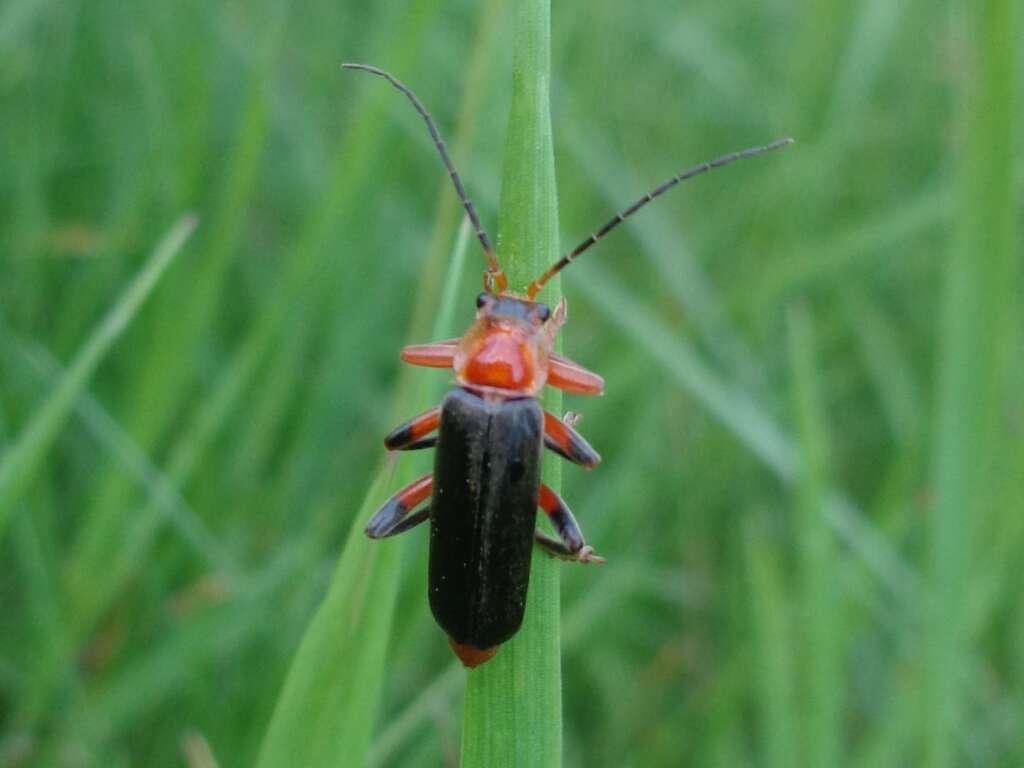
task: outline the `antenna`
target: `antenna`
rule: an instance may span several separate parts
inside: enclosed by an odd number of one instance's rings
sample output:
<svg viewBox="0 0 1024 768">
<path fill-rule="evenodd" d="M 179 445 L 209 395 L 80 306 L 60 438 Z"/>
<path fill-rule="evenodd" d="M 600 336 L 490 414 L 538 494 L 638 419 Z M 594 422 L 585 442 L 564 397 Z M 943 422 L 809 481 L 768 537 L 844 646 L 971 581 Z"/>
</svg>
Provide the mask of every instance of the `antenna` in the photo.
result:
<svg viewBox="0 0 1024 768">
<path fill-rule="evenodd" d="M 530 285 L 528 291 L 528 297 L 532 300 L 549 281 L 580 255 L 606 235 L 619 224 L 634 214 L 657 197 L 681 182 L 739 160 L 763 154 L 793 144 L 793 138 L 786 138 L 769 144 L 731 153 L 710 161 L 692 167 L 673 177 L 639 199 L 630 206 L 617 214 L 603 226 L 564 256 Z"/>
<path fill-rule="evenodd" d="M 382 77 L 407 97 L 426 124 L 431 136 L 454 185 L 457 193 L 481 243 L 489 266 L 488 272 L 490 284 L 497 287 L 499 293 L 504 292 L 507 282 L 504 274 L 499 264 L 491 242 L 482 225 L 475 209 L 464 188 L 462 181 L 451 160 L 447 148 L 438 131 L 430 114 L 412 90 L 388 72 L 370 65 L 355 63 L 343 63 L 341 68 L 364 71 Z"/>
</svg>

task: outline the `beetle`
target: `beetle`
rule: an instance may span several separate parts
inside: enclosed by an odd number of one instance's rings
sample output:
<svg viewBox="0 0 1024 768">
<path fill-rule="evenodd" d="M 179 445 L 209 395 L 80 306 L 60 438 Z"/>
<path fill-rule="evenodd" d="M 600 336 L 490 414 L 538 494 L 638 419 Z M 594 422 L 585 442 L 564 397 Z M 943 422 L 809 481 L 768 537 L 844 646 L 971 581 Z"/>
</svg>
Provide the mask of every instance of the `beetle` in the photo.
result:
<svg viewBox="0 0 1024 768">
<path fill-rule="evenodd" d="M 372 540 L 394 536 L 430 520 L 428 596 L 431 610 L 458 658 L 470 669 L 491 659 L 502 644 L 517 632 L 523 620 L 534 542 L 553 556 L 584 563 L 605 562 L 587 543 L 571 510 L 555 491 L 541 481 L 541 454 L 545 448 L 589 470 L 598 464 L 601 457 L 574 428 L 574 417 L 562 419 L 544 410 L 537 399 L 545 385 L 576 394 L 597 395 L 604 391 L 603 377 L 552 351 L 556 335 L 568 316 L 564 299 L 552 310 L 535 299 L 546 283 L 623 221 L 680 182 L 735 161 L 777 149 L 793 142 L 790 138 L 732 153 L 693 167 L 668 180 L 620 212 L 531 283 L 524 297 L 510 292 L 496 254 L 431 116 L 416 95 L 390 73 L 366 64 L 345 63 L 341 66 L 382 77 L 407 97 L 427 127 L 484 252 L 488 264 L 474 322 L 461 338 L 403 348 L 400 359 L 413 365 L 454 370 L 456 384 L 439 405 L 398 426 L 383 440 L 388 451 L 436 448 L 433 472 L 406 485 L 385 502 L 370 519 L 365 532 Z M 546 513 L 559 537 L 555 540 L 535 527 L 538 506 Z"/>
</svg>

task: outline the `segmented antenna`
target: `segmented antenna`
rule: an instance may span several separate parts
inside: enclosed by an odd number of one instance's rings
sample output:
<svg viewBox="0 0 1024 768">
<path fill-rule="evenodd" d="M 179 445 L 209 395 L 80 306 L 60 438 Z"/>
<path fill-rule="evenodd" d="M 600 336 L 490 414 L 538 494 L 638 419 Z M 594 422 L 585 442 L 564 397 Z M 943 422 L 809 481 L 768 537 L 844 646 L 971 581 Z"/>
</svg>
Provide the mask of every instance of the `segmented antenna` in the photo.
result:
<svg viewBox="0 0 1024 768">
<path fill-rule="evenodd" d="M 781 148 L 793 143 L 793 138 L 787 138 L 765 145 L 731 153 L 710 161 L 692 167 L 673 177 L 638 200 L 624 210 L 618 213 L 602 227 L 564 256 L 538 278 L 532 282 L 528 289 L 528 297 L 533 300 L 544 285 L 580 255 L 610 232 L 614 228 L 656 198 L 677 184 L 693 177 L 739 160 L 758 155 Z"/>
<path fill-rule="evenodd" d="M 430 114 L 415 94 L 403 83 L 386 71 L 370 65 L 355 63 L 344 63 L 340 66 L 346 69 L 361 70 L 382 77 L 407 97 L 426 124 L 431 136 L 454 185 L 457 193 L 481 243 L 488 263 L 490 281 L 500 294 L 506 287 L 506 278 L 500 266 L 490 240 L 483 227 L 476 210 L 465 190 L 462 181 L 451 160 L 447 148 L 438 131 Z"/>
</svg>

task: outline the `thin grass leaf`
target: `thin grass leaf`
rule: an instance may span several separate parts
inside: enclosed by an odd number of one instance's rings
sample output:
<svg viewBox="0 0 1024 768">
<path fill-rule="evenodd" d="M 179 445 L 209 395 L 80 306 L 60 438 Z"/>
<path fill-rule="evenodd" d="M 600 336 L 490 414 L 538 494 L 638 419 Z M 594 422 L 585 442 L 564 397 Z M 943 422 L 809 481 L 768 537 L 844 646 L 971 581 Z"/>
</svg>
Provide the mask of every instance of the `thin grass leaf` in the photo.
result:
<svg viewBox="0 0 1024 768">
<path fill-rule="evenodd" d="M 238 244 L 244 233 L 245 216 L 256 190 L 269 126 L 268 81 L 272 65 L 276 57 L 285 20 L 285 6 L 281 5 L 267 26 L 258 65 L 250 78 L 237 136 L 227 161 L 223 185 L 208 224 L 209 244 L 198 254 L 187 278 L 181 279 L 166 301 L 156 303 L 152 337 L 160 342 L 144 345 L 133 372 L 133 409 L 127 414 L 124 429 L 143 451 L 149 451 L 176 412 L 177 404 L 194 380 L 193 366 L 182 362 L 195 359 L 196 349 L 214 321 L 231 267 L 240 250 Z M 138 522 L 132 508 L 128 475 L 115 465 L 99 478 L 98 487 L 81 528 L 84 533 L 76 545 L 74 568 L 97 604 L 104 602 L 105 585 L 117 571 L 103 567 L 113 557 L 123 557 L 122 537 L 125 528 Z M 179 296 L 184 285 L 188 286 L 188 311 L 183 313 Z M 131 551 L 139 558 L 144 558 L 145 546 Z"/>
<path fill-rule="evenodd" d="M 156 303 L 155 335 L 162 342 L 145 347 L 136 375 L 138 391 L 127 429 L 147 449 L 173 415 L 175 403 L 192 380 L 191 366 L 180 364 L 194 356 L 194 348 L 211 324 L 222 298 L 232 262 L 240 256 L 239 241 L 244 233 L 245 216 L 255 195 L 268 132 L 270 76 L 277 55 L 284 26 L 286 5 L 281 4 L 266 26 L 257 65 L 252 73 L 239 122 L 237 137 L 229 154 L 223 185 L 206 229 L 211 242 L 194 259 L 194 273 L 187 276 L 190 297 L 189 312 L 182 313 L 180 305 L 172 299 Z M 123 477 L 110 477 L 105 480 L 99 503 L 104 503 L 105 497 L 118 498 L 123 492 Z"/>
<path fill-rule="evenodd" d="M 787 484 L 793 481 L 800 468 L 800 457 L 793 439 L 750 394 L 712 369 L 689 343 L 668 329 L 652 315 L 646 306 L 608 276 L 601 266 L 591 261 L 587 266 L 587 280 L 579 282 L 577 287 L 624 332 L 635 341 L 636 345 L 698 401 L 755 456 Z M 834 488 L 827 496 L 826 518 L 839 537 L 846 542 L 890 591 L 909 600 L 920 586 L 917 576 L 904 562 L 891 545 L 877 532 L 853 503 Z"/>
<path fill-rule="evenodd" d="M 89 700 L 80 703 L 69 720 L 92 740 L 100 743 L 135 727 L 155 710 L 188 687 L 193 668 L 222 659 L 234 659 L 244 654 L 273 621 L 285 587 L 301 573 L 305 578 L 309 560 L 310 536 L 276 551 L 271 561 L 256 572 L 247 574 L 238 586 L 227 584 L 228 593 L 224 602 L 207 608 L 200 607 L 191 614 L 176 617 L 160 642 L 150 644 L 144 651 L 124 660 L 113 673 L 98 682 Z"/>
<path fill-rule="evenodd" d="M 297 316 L 297 308 L 303 308 L 302 319 L 308 318 L 309 308 L 322 304 L 317 293 L 332 285 L 331 280 L 311 280 L 318 266 L 347 265 L 349 260 L 326 259 L 327 245 L 334 228 L 374 170 L 370 161 L 382 139 L 373 109 L 361 112 L 355 125 L 337 141 L 327 190 L 309 213 L 288 253 L 278 258 L 279 272 L 274 278 L 275 286 L 228 362 L 213 394 L 201 407 L 191 432 L 178 441 L 171 463 L 193 470 L 228 416 L 251 385 L 261 364 L 275 354 L 288 356 L 275 348 Z M 76 544 L 71 569 L 78 576 L 75 600 L 83 635 L 110 604 L 133 568 L 143 561 L 160 523 L 151 515 L 142 523 L 134 523 L 135 546 L 124 546 L 109 523 L 121 513 L 115 502 L 98 508 L 85 533 Z M 394 9 L 388 11 L 389 48 L 405 56 L 414 57 L 434 0 L 420 0 L 396 22 Z M 245 183 L 236 188 L 240 195 L 234 203 L 234 182 L 227 189 L 225 215 L 237 205 L 244 207 Z M 249 152 L 243 148 L 235 158 L 247 165 Z M 239 183 L 249 174 L 240 170 Z M 118 568 L 107 566 L 113 558 Z M 173 477 L 179 477 L 176 471 L 167 471 Z M 272 47 L 263 51 L 271 56 Z"/>
<path fill-rule="evenodd" d="M 629 235 L 639 243 L 641 253 L 656 270 L 660 284 L 672 293 L 686 311 L 711 353 L 728 364 L 731 369 L 746 372 L 752 370 L 756 363 L 749 346 L 739 333 L 726 312 L 719 292 L 695 256 L 686 236 L 672 219 L 670 207 L 651 206 L 644 211 L 643 221 L 630 228 Z M 568 136 L 569 149 L 593 183 L 600 190 L 610 209 L 621 205 L 624 190 L 641 190 L 650 185 L 650 180 L 643 181 L 622 162 L 616 162 L 616 153 L 611 151 L 607 142 L 598 138 L 601 132 L 570 101 L 565 110 L 567 130 L 559 135 Z"/>
<path fill-rule="evenodd" d="M 216 758 L 208 742 L 201 734 L 191 730 L 181 738 L 181 749 L 188 768 L 220 768 Z"/>
<path fill-rule="evenodd" d="M 949 184 L 941 180 L 929 182 L 919 193 L 883 210 L 873 211 L 871 215 L 853 225 L 844 223 L 841 231 L 809 246 L 804 242 L 798 243 L 786 252 L 770 258 L 773 267 L 756 281 L 750 281 L 741 293 L 741 305 L 760 310 L 773 305 L 787 292 L 802 288 L 809 283 L 840 279 L 855 266 L 859 266 L 872 257 L 890 256 L 892 249 L 904 241 L 910 241 L 938 228 L 948 220 L 954 210 L 954 196 Z"/>
<path fill-rule="evenodd" d="M 449 666 L 421 691 L 419 695 L 403 708 L 399 715 L 391 719 L 386 728 L 376 740 L 367 757 L 367 768 L 379 768 L 386 765 L 395 752 L 435 713 L 453 708 L 452 702 L 464 677 L 461 665 L 457 662 L 452 662 Z"/>
<path fill-rule="evenodd" d="M 247 587 L 247 594 L 233 595 L 221 606 L 199 611 L 197 615 L 181 620 L 172 632 L 141 654 L 122 661 L 114 675 L 98 683 L 88 704 L 75 711 L 73 728 L 80 729 L 89 741 L 100 744 L 152 716 L 152 712 L 181 692 L 189 682 L 190 666 L 200 666 L 220 658 L 229 658 L 244 652 L 253 635 L 273 619 L 273 611 L 267 608 L 280 599 L 278 591 L 285 570 L 277 566 L 272 577 Z"/>
<path fill-rule="evenodd" d="M 917 713 L 912 691 L 908 691 L 907 680 L 904 670 L 900 669 L 896 678 L 890 684 L 890 689 L 884 702 L 880 702 L 880 715 L 876 720 L 875 726 L 866 734 L 860 747 L 850 755 L 849 763 L 856 768 L 879 768 L 879 766 L 902 766 L 910 764 L 906 754 L 907 746 L 912 740 Z"/>
<path fill-rule="evenodd" d="M 920 439 L 922 422 L 921 403 L 923 399 L 920 384 L 913 369 L 906 350 L 901 347 L 895 324 L 860 291 L 853 289 L 843 296 L 843 308 L 848 322 L 856 336 L 858 347 L 866 368 L 875 384 L 881 404 L 895 438 L 904 446 Z"/>
<path fill-rule="evenodd" d="M 934 590 L 927 608 L 927 627 L 923 634 L 924 682 L 922 696 L 924 763 L 929 768 L 944 768 L 961 762 L 954 736 L 967 717 L 960 675 L 969 652 L 967 630 L 970 562 L 974 533 L 991 515 L 997 515 L 998 458 L 1003 438 L 1007 352 L 1019 353 L 1010 340 L 1019 334 L 1011 324 L 1018 298 L 1011 289 L 1017 253 L 1016 224 L 1018 194 L 1014 184 L 1014 164 L 1019 144 L 1018 90 L 1019 4 L 1010 0 L 986 0 L 957 4 L 965 36 L 968 73 L 961 98 L 961 120 L 967 136 L 959 173 L 959 201 L 952 252 L 946 264 L 940 340 L 936 425 L 931 469 L 935 500 L 928 533 L 928 571 Z"/>
<path fill-rule="evenodd" d="M 258 768 L 300 765 L 312 768 L 365 764 L 380 699 L 400 571 L 400 541 L 370 541 L 363 532 L 370 515 L 411 473 L 407 470 L 395 473 L 395 459 L 391 456 L 380 468 L 355 518 L 327 594 L 296 653 L 262 745 Z M 450 259 L 451 266 L 443 293 L 445 302 L 454 302 L 468 243 L 468 227 L 463 226 Z M 427 386 L 406 388 L 395 409 L 403 413 L 423 410 L 421 400 L 429 399 Z M 453 314 L 453 307 L 441 305 L 434 326 L 434 338 L 441 338 Z"/>
<path fill-rule="evenodd" d="M 755 688 L 762 764 L 770 768 L 790 768 L 798 764 L 797 728 L 799 722 L 794 685 L 796 665 L 791 629 L 792 613 L 786 600 L 778 554 L 773 550 L 769 539 L 751 523 L 744 532 L 745 558 L 749 588 L 754 658 L 751 671 Z"/>
<path fill-rule="evenodd" d="M 11 537 L 16 553 L 13 565 L 22 573 L 26 585 L 28 612 L 26 626 L 34 651 L 28 665 L 20 671 L 26 673 L 23 684 L 19 686 L 19 706 L 21 717 L 29 723 L 37 722 L 45 716 L 45 690 L 56 670 L 61 670 L 61 649 L 66 629 L 59 603 L 59 597 L 52 571 L 53 565 L 39 532 L 36 520 L 29 514 L 16 515 L 11 524 Z"/>
<path fill-rule="evenodd" d="M 797 627 L 802 649 L 800 669 L 802 681 L 802 716 L 798 720 L 806 765 L 841 766 L 840 720 L 841 704 L 839 622 L 843 605 L 837 586 L 838 554 L 823 514 L 827 500 L 829 449 L 824 407 L 814 357 L 814 338 L 810 316 L 805 308 L 791 310 L 789 317 L 790 362 L 792 371 L 802 469 L 796 488 L 796 513 L 794 522 L 799 563 L 799 602 Z"/>
<path fill-rule="evenodd" d="M 300 765 L 312 768 L 342 765 L 362 766 L 375 719 L 393 613 L 393 603 L 398 582 L 400 549 L 369 541 L 362 531 L 367 518 L 389 494 L 393 472 L 386 467 L 379 472 L 354 522 L 327 596 L 307 630 L 293 662 L 266 735 L 257 765 L 261 768 L 273 768 Z"/>
<path fill-rule="evenodd" d="M 153 464 L 149 457 L 97 399 L 86 391 L 81 394 L 75 407 L 76 415 L 95 440 L 145 491 L 147 496 L 185 543 L 207 562 L 210 568 L 231 571 L 236 567 L 230 554 L 211 532 L 185 498 L 170 477 Z M 0 324 L 0 339 L 11 360 L 16 360 L 35 383 L 48 385 L 65 375 L 65 370 L 46 348 L 18 337 Z"/>
<path fill-rule="evenodd" d="M 842 122 L 845 116 L 862 107 L 869 98 L 884 71 L 883 66 L 887 57 L 895 54 L 898 50 L 891 43 L 909 3 L 886 0 L 865 0 L 857 10 L 846 52 L 839 65 L 828 113 L 830 123 L 837 126 Z"/>
<path fill-rule="evenodd" d="M 153 253 L 79 351 L 58 384 L 39 407 L 14 443 L 0 459 L 0 538 L 3 533 L 14 506 L 35 475 L 80 395 L 98 366 L 128 326 L 167 268 L 187 241 L 197 225 L 197 219 L 190 215 L 178 221 L 158 244 Z"/>
<path fill-rule="evenodd" d="M 521 631 L 490 662 L 467 674 L 461 754 L 462 768 L 503 768 L 507 766 L 557 766 L 561 764 L 561 687 L 559 613 L 559 562 L 544 556 L 534 556 L 532 562 L 526 613 Z M 513 81 L 502 185 L 497 251 L 513 292 L 524 293 L 529 283 L 558 258 L 558 220 L 550 105 L 550 0 L 516 0 L 513 48 Z M 543 470 L 545 482 L 557 492 L 561 486 L 561 467 L 546 455 Z M 552 389 L 544 399 L 547 409 L 560 412 L 562 398 Z M 560 284 L 551 284 L 543 298 L 553 306 L 560 298 Z"/>
</svg>

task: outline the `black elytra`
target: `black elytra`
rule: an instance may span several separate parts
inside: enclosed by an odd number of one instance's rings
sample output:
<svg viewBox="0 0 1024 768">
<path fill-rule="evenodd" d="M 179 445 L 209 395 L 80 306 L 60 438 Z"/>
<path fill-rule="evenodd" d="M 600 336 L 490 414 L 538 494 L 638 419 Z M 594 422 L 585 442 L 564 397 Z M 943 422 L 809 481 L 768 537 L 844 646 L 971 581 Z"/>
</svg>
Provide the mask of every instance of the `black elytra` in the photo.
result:
<svg viewBox="0 0 1024 768">
<path fill-rule="evenodd" d="M 443 400 L 435 459 L 430 521 L 429 602 L 434 618 L 455 643 L 487 650 L 510 639 L 521 626 L 525 609 L 534 536 L 543 439 L 543 412 L 536 399 L 489 400 L 462 388 L 452 390 Z"/>
</svg>

